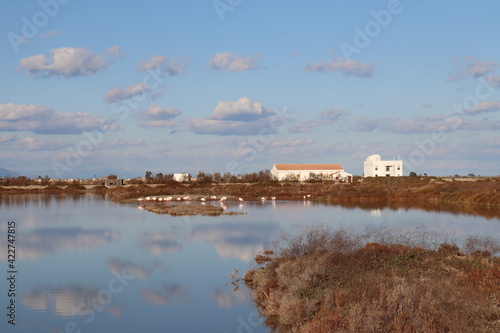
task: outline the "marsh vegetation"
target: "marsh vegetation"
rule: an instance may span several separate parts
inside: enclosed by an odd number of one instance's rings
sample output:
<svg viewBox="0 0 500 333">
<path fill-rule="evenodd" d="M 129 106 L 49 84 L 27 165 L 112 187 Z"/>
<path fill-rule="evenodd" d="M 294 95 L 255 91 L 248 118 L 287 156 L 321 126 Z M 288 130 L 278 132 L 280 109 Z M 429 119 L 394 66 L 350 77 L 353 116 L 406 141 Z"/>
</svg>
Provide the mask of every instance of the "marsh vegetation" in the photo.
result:
<svg viewBox="0 0 500 333">
<path fill-rule="evenodd" d="M 258 267 L 247 272 L 242 278 L 252 290 L 255 304 L 266 320 L 266 325 L 276 332 L 302 332 L 307 333 L 338 332 L 500 332 L 500 257 L 500 245 L 498 240 L 492 237 L 478 236 L 467 238 L 460 249 L 448 237 L 422 230 L 410 233 L 384 229 L 369 229 L 365 232 L 357 233 L 344 229 L 334 230 L 324 227 L 317 227 L 297 236 L 285 236 L 269 250 L 256 256 Z"/>
</svg>

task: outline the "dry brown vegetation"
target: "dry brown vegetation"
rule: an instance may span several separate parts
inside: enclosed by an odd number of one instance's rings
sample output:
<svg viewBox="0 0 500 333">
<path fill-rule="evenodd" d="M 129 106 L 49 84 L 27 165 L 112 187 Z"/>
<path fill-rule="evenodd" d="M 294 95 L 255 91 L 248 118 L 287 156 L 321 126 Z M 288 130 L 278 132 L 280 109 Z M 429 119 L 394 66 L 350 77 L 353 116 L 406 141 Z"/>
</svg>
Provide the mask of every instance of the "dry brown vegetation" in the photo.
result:
<svg viewBox="0 0 500 333">
<path fill-rule="evenodd" d="M 240 215 L 247 214 L 244 212 L 237 212 L 231 211 L 225 212 L 223 208 L 210 205 L 192 204 L 148 204 L 144 206 L 145 210 L 158 214 L 167 214 L 173 216 L 192 216 L 196 215 L 209 216 L 232 215 Z"/>
<path fill-rule="evenodd" d="M 269 197 L 273 196 L 280 200 L 303 200 L 304 195 L 312 195 L 309 200 L 327 202 L 341 205 L 346 207 L 350 205 L 358 207 L 363 206 L 379 208 L 383 206 L 403 208 L 420 208 L 431 211 L 435 210 L 466 213 L 484 216 L 488 218 L 500 216 L 500 178 L 464 178 L 475 180 L 466 182 L 449 179 L 430 177 L 381 177 L 361 179 L 349 184 L 330 182 L 310 183 L 284 182 L 212 184 L 208 183 L 200 184 L 195 182 L 186 184 L 176 183 L 169 185 L 142 185 L 111 188 L 107 190 L 109 197 L 116 201 L 124 201 L 147 196 L 176 196 L 189 195 L 194 198 L 213 195 L 222 196 L 227 196 L 229 200 L 236 200 L 240 197 L 246 201 L 259 200 L 262 196 Z"/>
<path fill-rule="evenodd" d="M 123 187 L 107 188 L 100 186 L 94 186 L 91 191 L 100 192 L 105 191 L 112 200 L 121 202 L 147 196 L 178 196 L 189 195 L 194 198 L 213 195 L 219 196 L 227 196 L 229 200 L 236 200 L 240 197 L 246 201 L 259 200 L 262 196 L 269 197 L 275 197 L 279 200 L 303 200 L 304 195 L 312 195 L 309 200 L 333 203 L 345 206 L 368 206 L 372 205 L 409 208 L 420 208 L 428 210 L 439 210 L 466 213 L 484 216 L 488 218 L 500 216 L 500 177 L 480 178 L 447 178 L 425 177 L 379 177 L 373 178 L 356 179 L 353 183 L 319 182 L 282 182 L 270 181 L 250 183 L 218 183 L 202 182 L 180 183 L 172 181 L 167 184 L 151 185 L 128 185 Z M 48 192 L 52 193 L 63 192 L 54 186 L 40 186 L 35 188 L 25 187 L 0 187 L 0 195 L 5 194 L 42 193 Z M 84 187 L 65 186 L 65 191 L 83 192 Z"/>
<path fill-rule="evenodd" d="M 276 332 L 302 332 L 306 333 L 337 332 L 500 332 L 500 258 L 493 256 L 500 253 L 499 240 L 487 237 L 469 237 L 462 250 L 450 243 L 441 243 L 445 238 L 434 235 L 411 235 L 383 230 L 379 232 L 355 233 L 345 230 L 332 230 L 320 227 L 296 237 L 285 237 L 275 248 L 270 262 L 246 273 L 243 278 L 247 285 L 252 288 L 256 305 L 266 320 L 266 325 Z M 401 244 L 393 243 L 402 236 Z"/>
<path fill-rule="evenodd" d="M 148 195 L 222 195 L 238 197 L 242 197 L 246 200 L 256 200 L 263 196 L 275 196 L 282 200 L 300 200 L 305 195 L 310 194 L 314 200 L 338 202 L 432 202 L 467 205 L 479 205 L 485 207 L 500 207 L 500 178 L 478 179 L 474 181 L 464 182 L 451 180 L 447 181 L 433 177 L 381 177 L 377 178 L 366 178 L 350 183 L 324 182 L 316 183 L 279 182 L 232 184 L 200 184 L 195 182 L 186 184 L 177 183 L 170 185 L 150 186 L 146 185 L 112 188 L 107 191 L 114 200 L 123 200 Z"/>
</svg>

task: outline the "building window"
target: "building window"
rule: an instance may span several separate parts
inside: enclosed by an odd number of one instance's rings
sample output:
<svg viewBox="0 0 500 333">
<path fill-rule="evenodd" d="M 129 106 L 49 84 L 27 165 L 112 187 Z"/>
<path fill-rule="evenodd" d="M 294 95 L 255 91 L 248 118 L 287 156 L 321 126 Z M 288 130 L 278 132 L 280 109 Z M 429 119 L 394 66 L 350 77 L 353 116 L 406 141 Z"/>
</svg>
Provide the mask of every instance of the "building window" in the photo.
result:
<svg viewBox="0 0 500 333">
<path fill-rule="evenodd" d="M 398 166 L 397 170 L 400 170 L 400 166 Z"/>
<path fill-rule="evenodd" d="M 375 170 L 377 171 L 378 170 L 378 166 L 375 166 Z"/>
<path fill-rule="evenodd" d="M 386 172 L 390 171 L 391 166 L 390 168 L 390 166 L 386 166 Z"/>
</svg>

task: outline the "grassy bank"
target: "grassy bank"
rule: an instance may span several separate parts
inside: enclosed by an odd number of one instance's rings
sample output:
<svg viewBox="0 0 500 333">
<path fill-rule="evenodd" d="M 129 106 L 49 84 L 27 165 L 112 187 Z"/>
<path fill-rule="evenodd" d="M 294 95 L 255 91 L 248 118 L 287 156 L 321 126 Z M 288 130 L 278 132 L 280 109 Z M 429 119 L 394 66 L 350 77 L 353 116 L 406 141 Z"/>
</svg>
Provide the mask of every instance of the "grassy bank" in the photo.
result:
<svg viewBox="0 0 500 333">
<path fill-rule="evenodd" d="M 181 195 L 185 194 L 202 196 L 215 195 L 221 195 L 235 197 L 241 197 L 247 200 L 259 200 L 262 196 L 269 197 L 274 196 L 282 200 L 301 200 L 306 195 L 311 195 L 311 200 L 317 200 L 335 202 L 386 202 L 407 201 L 434 202 L 465 205 L 500 206 L 500 178 L 492 178 L 462 179 L 426 177 L 383 177 L 359 179 L 352 183 L 321 182 L 317 183 L 277 182 L 234 184 L 215 183 L 205 184 L 199 184 L 195 182 L 186 184 L 178 183 L 170 185 L 161 185 L 157 186 L 145 185 L 129 186 L 109 189 L 108 192 L 114 200 L 121 200 L 148 195 Z"/>
<path fill-rule="evenodd" d="M 166 214 L 173 216 L 192 216 L 197 215 L 208 216 L 233 215 L 243 215 L 247 213 L 243 212 L 229 211 L 226 212 L 222 207 L 218 207 L 210 205 L 204 205 L 193 203 L 195 204 L 171 204 L 167 205 L 159 204 L 147 204 L 143 206 L 145 210 L 161 215 Z"/>
<path fill-rule="evenodd" d="M 0 187 L 0 195 L 9 194 L 42 193 L 80 193 L 91 192 L 106 193 L 112 200 L 121 202 L 147 196 L 181 196 L 188 195 L 195 199 L 215 195 L 219 197 L 224 195 L 230 200 L 237 200 L 242 197 L 245 201 L 259 200 L 263 197 L 275 197 L 279 200 L 303 200 L 306 195 L 306 200 L 327 202 L 345 205 L 367 205 L 371 204 L 386 205 L 396 205 L 410 208 L 424 206 L 434 209 L 442 209 L 447 206 L 450 210 L 484 214 L 488 217 L 500 216 L 500 178 L 496 177 L 484 178 L 447 178 L 425 177 L 380 177 L 378 178 L 358 178 L 352 183 L 320 182 L 316 183 L 282 182 L 273 181 L 250 183 L 202 183 L 196 182 L 184 183 L 172 182 L 168 184 L 129 185 L 121 187 L 107 188 L 103 186 L 84 186 L 76 184 L 71 184 L 65 187 L 53 186 Z"/>
<path fill-rule="evenodd" d="M 416 238 L 388 233 L 355 234 L 344 230 L 337 231 L 321 228 L 316 228 L 303 235 L 286 238 L 272 250 L 259 255 L 255 258 L 262 266 L 244 274 L 244 281 L 253 291 L 255 303 L 271 329 L 278 332 L 303 332 L 308 333 L 337 332 L 500 332 L 500 258 L 491 255 L 500 253 L 500 247 L 497 240 L 490 238 L 469 238 L 462 249 L 447 243 L 437 244 L 439 239 Z M 393 242 L 401 237 L 401 244 Z"/>
</svg>

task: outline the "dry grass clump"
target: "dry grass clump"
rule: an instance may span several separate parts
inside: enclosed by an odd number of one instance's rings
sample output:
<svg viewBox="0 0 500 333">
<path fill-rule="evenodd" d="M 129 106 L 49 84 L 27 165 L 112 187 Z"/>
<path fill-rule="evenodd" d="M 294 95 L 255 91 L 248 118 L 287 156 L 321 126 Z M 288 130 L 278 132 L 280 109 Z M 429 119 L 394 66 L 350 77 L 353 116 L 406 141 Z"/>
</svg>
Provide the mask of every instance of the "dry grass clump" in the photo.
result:
<svg viewBox="0 0 500 333">
<path fill-rule="evenodd" d="M 366 234 L 358 234 L 344 230 L 330 230 L 320 226 L 296 237 L 287 237 L 275 247 L 272 261 L 245 274 L 244 280 L 254 291 L 254 299 L 267 324 L 273 331 L 314 333 L 331 332 L 500 332 L 500 258 L 490 256 L 490 250 L 498 252 L 498 240 L 485 237 L 468 239 L 464 250 L 474 252 L 462 253 L 456 245 L 444 243 L 436 249 L 392 243 L 383 244 L 372 242 Z"/>
<path fill-rule="evenodd" d="M 237 212 L 233 211 L 225 212 L 223 208 L 210 205 L 192 204 L 187 204 L 173 205 L 169 204 L 165 205 L 161 204 L 149 204 L 144 206 L 145 210 L 158 214 L 167 214 L 173 216 L 192 216 L 196 215 L 209 216 L 232 215 L 240 215 L 247 214 L 244 212 Z"/>
</svg>

